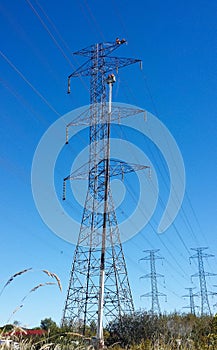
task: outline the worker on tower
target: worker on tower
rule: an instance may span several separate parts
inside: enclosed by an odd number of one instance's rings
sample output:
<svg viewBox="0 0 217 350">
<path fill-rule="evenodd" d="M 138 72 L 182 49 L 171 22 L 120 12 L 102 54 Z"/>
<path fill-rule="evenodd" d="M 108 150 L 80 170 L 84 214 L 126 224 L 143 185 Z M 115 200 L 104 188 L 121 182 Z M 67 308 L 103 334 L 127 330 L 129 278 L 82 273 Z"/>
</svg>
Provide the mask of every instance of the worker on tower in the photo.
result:
<svg viewBox="0 0 217 350">
<path fill-rule="evenodd" d="M 116 82 L 116 78 L 114 74 L 112 73 L 113 74 L 109 74 L 106 80 L 107 84 L 113 83 L 112 84 Z"/>
<path fill-rule="evenodd" d="M 121 39 L 121 40 L 118 38 L 116 38 L 116 43 L 120 45 L 121 44 L 125 43 L 127 41 L 125 39 Z"/>
</svg>

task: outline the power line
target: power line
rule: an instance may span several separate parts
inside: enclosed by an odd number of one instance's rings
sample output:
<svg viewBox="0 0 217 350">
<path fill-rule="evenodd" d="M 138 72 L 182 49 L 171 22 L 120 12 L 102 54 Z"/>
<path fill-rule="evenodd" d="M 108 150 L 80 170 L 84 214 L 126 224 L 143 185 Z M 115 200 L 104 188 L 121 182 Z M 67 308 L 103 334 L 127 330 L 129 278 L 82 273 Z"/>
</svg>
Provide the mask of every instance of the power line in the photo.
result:
<svg viewBox="0 0 217 350">
<path fill-rule="evenodd" d="M 11 67 L 31 88 L 43 101 L 56 115 L 60 117 L 61 116 L 59 112 L 56 111 L 56 110 L 46 99 L 33 85 L 24 75 L 10 60 L 1 50 L 0 53 L 0 54 L 2 57 Z"/>
</svg>

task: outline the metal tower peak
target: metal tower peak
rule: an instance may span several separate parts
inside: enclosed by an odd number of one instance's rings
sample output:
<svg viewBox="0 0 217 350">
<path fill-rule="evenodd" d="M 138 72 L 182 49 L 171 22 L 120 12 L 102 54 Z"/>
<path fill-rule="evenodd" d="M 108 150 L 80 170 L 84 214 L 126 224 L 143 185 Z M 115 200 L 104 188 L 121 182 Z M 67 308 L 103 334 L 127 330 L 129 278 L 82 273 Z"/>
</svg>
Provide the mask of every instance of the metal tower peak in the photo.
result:
<svg viewBox="0 0 217 350">
<path fill-rule="evenodd" d="M 128 42 L 124 39 L 115 38 L 117 39 L 113 42 L 106 42 L 98 43 L 94 44 L 73 53 L 73 54 L 78 55 L 89 57 L 91 57 L 95 52 L 96 47 L 98 47 L 98 52 L 102 52 L 104 56 L 108 55 L 109 54 L 118 48 L 123 44 L 125 44 Z"/>
<path fill-rule="evenodd" d="M 101 102 L 102 99 L 105 103 L 105 80 L 107 79 L 105 76 L 106 74 L 114 71 L 118 72 L 120 68 L 130 65 L 134 63 L 140 62 L 141 67 L 141 60 L 137 59 L 129 58 L 125 58 L 109 56 L 109 54 L 126 42 L 125 39 L 120 40 L 118 37 L 114 43 L 101 43 L 90 46 L 74 53 L 75 54 L 89 57 L 89 60 L 87 61 L 76 70 L 68 76 L 68 93 L 70 93 L 70 79 L 73 77 L 90 76 L 92 80 L 91 84 L 95 94 L 91 94 L 90 103 Z M 102 78 L 104 81 L 102 84 Z"/>
</svg>

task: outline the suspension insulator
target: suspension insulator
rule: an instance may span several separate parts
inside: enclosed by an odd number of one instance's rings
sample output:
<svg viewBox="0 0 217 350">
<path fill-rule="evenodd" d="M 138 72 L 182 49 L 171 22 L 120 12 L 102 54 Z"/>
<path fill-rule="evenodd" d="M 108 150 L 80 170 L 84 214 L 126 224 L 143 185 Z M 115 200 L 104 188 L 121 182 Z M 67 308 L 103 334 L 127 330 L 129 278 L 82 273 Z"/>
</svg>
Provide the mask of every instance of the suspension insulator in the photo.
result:
<svg viewBox="0 0 217 350">
<path fill-rule="evenodd" d="M 144 115 L 144 120 L 146 123 L 147 119 L 147 114 L 145 110 Z"/>
<path fill-rule="evenodd" d="M 124 182 L 124 169 L 121 169 L 121 174 L 122 182 Z"/>
<path fill-rule="evenodd" d="M 62 200 L 65 200 L 66 198 L 66 183 L 64 179 L 63 184 L 63 193 Z"/>
<path fill-rule="evenodd" d="M 151 168 L 149 168 L 149 177 L 151 180 Z"/>
<path fill-rule="evenodd" d="M 64 143 L 68 144 L 68 127 L 66 127 L 66 142 Z"/>
<path fill-rule="evenodd" d="M 68 87 L 67 92 L 69 95 L 71 91 L 70 86 L 70 78 L 68 78 Z"/>
</svg>

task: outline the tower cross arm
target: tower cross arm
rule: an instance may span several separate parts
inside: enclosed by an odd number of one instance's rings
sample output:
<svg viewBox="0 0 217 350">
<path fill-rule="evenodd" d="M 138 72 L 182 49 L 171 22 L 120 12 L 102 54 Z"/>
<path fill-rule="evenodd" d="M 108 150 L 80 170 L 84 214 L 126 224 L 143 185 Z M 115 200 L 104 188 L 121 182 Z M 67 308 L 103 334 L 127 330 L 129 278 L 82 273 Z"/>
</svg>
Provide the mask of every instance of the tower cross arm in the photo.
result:
<svg viewBox="0 0 217 350">
<path fill-rule="evenodd" d="M 164 257 L 158 256 L 160 255 L 155 255 L 154 258 L 155 260 L 159 259 L 157 260 L 161 259 L 159 260 L 164 260 Z M 151 261 L 150 256 L 146 256 L 148 257 L 144 257 L 140 259 L 139 260 L 139 261 L 146 260 L 150 261 L 150 259 Z M 150 168 L 149 166 L 148 168 Z"/>
<path fill-rule="evenodd" d="M 204 272 L 204 276 L 216 276 L 217 274 L 216 273 Z M 191 277 L 198 277 L 199 275 L 199 273 L 194 273 L 196 274 L 191 275 Z"/>
<path fill-rule="evenodd" d="M 212 291 L 208 292 L 208 294 L 212 296 L 216 296 L 217 294 L 217 292 L 210 292 Z"/>
<path fill-rule="evenodd" d="M 92 66 L 92 61 L 91 59 L 87 61 L 76 70 L 68 76 L 68 80 L 69 79 L 73 77 L 90 76 L 96 75 L 98 71 L 102 71 L 105 74 L 115 70 L 118 71 L 118 68 L 119 69 L 138 62 L 141 64 L 142 61 L 139 59 L 130 58 L 126 58 L 114 57 L 108 56 L 103 59 L 102 64 L 97 67 L 97 69 L 93 64 Z"/>
<path fill-rule="evenodd" d="M 110 160 L 109 173 L 109 177 L 112 177 L 125 174 L 125 173 L 129 173 L 134 172 L 141 170 L 150 169 L 150 166 L 137 164 L 127 163 L 126 163 L 122 161 L 112 159 Z M 89 174 L 89 166 L 88 168 L 89 163 L 85 163 L 83 166 L 76 170 L 66 177 L 65 176 L 64 181 L 71 180 L 83 180 L 88 179 Z M 99 177 L 103 176 L 104 178 L 104 164 L 105 160 L 103 160 L 99 162 L 98 167 L 98 172 L 97 176 Z M 90 172 L 94 172 L 94 169 L 91 169 Z"/>
<path fill-rule="evenodd" d="M 157 295 L 160 296 L 166 296 L 164 297 L 168 296 L 166 294 L 161 292 L 157 292 Z"/>
<path fill-rule="evenodd" d="M 143 297 L 152 297 L 153 293 L 151 292 L 147 292 L 149 293 L 146 293 L 140 296 Z M 157 296 L 166 296 L 166 294 L 159 292 L 157 292 Z"/>
<path fill-rule="evenodd" d="M 91 75 L 92 69 L 91 64 L 91 60 L 86 61 L 83 65 L 82 65 L 78 68 L 72 73 L 68 76 L 68 80 L 73 77 L 76 77 L 87 76 Z"/>
<path fill-rule="evenodd" d="M 127 43 L 128 42 L 124 39 L 115 38 L 117 39 L 113 42 L 109 42 L 99 43 L 98 46 L 99 50 L 98 48 L 99 53 L 102 52 L 104 56 L 108 55 L 109 54 L 118 48 L 122 45 Z M 75 55 L 79 55 L 87 57 L 91 57 L 94 53 L 96 46 L 97 45 L 92 45 L 87 47 L 73 53 Z"/>
<path fill-rule="evenodd" d="M 122 175 L 128 173 L 135 172 L 141 170 L 150 169 L 150 166 L 137 164 L 127 163 L 117 160 L 111 160 L 110 163 L 110 177 L 115 176 Z"/>
<path fill-rule="evenodd" d="M 147 114 L 145 110 L 127 106 L 123 104 L 112 103 L 112 109 L 110 117 L 110 123 L 115 122 L 119 123 L 122 118 L 126 118 L 135 116 L 141 114 L 141 116 L 145 122 L 147 118 L 146 114 Z M 92 121 L 90 117 L 91 111 L 91 107 L 93 106 L 90 106 L 83 111 L 77 116 L 69 123 L 67 124 L 66 129 L 66 133 L 67 137 L 66 139 L 66 143 L 68 143 L 68 139 L 69 135 L 68 136 L 69 129 L 70 127 L 80 125 L 85 125 L 90 126 L 95 125 L 95 123 L 93 119 Z M 101 104 L 96 104 L 94 107 L 98 114 L 100 120 L 101 119 L 106 117 L 104 116 L 108 117 L 108 102 L 107 104 L 106 102 L 104 111 L 102 113 L 102 109 Z"/>
<path fill-rule="evenodd" d="M 190 249 L 196 251 L 196 254 L 192 255 L 190 258 L 190 259 L 193 258 L 197 258 L 198 260 L 199 256 L 202 258 L 215 257 L 213 256 L 215 255 L 211 254 L 204 253 L 204 250 L 208 249 L 208 247 L 200 247 L 198 248 L 192 248 Z"/>
<path fill-rule="evenodd" d="M 142 297 L 140 298 L 145 297 L 152 297 L 152 293 L 151 292 L 147 292 L 149 293 L 146 293 L 140 296 Z"/>
<path fill-rule="evenodd" d="M 198 298 L 199 294 L 197 293 L 192 293 L 191 295 L 192 297 L 197 296 Z M 189 294 L 184 294 L 186 295 L 182 295 L 183 298 L 189 298 Z"/>
<path fill-rule="evenodd" d="M 110 56 L 106 58 L 105 63 L 105 67 L 104 65 L 105 71 L 106 72 L 107 72 L 115 70 L 117 71 L 119 69 L 135 63 L 140 63 L 140 65 L 142 61 L 139 59 L 130 58 L 112 57 Z"/>
<path fill-rule="evenodd" d="M 164 277 L 164 275 L 157 273 L 150 273 L 145 275 L 144 275 L 140 277 L 140 279 L 145 278 L 153 278 L 153 276 L 156 277 Z"/>
<path fill-rule="evenodd" d="M 211 254 L 203 253 L 201 254 L 202 258 L 214 257 L 216 255 Z M 193 255 L 189 258 L 191 259 L 196 258 L 198 258 L 198 253 Z"/>
<path fill-rule="evenodd" d="M 207 291 L 207 297 L 208 295 L 212 296 L 216 296 L 217 294 L 217 292 L 215 292 Z M 200 291 L 198 292 L 193 294 L 193 296 L 201 297 L 199 296 L 201 296 L 201 292 Z"/>
</svg>

